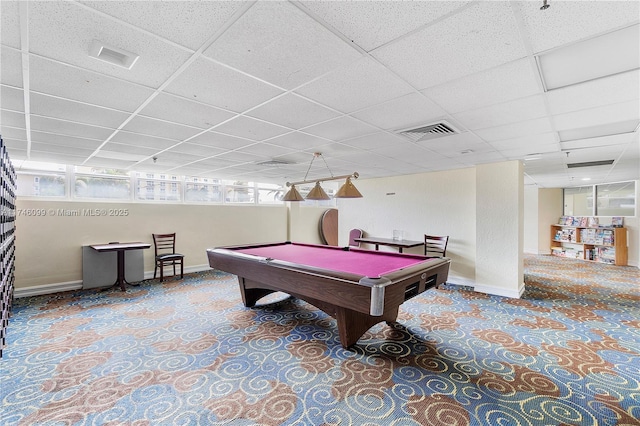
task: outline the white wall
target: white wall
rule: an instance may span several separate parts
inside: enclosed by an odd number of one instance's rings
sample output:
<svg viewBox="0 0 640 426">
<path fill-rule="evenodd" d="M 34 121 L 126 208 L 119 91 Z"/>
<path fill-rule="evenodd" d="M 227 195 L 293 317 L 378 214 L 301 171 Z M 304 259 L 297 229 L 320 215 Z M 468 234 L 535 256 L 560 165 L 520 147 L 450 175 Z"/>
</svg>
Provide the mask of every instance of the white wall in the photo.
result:
<svg viewBox="0 0 640 426">
<path fill-rule="evenodd" d="M 539 190 L 537 186 L 529 185 L 524 188 L 524 213 L 523 218 L 524 222 L 523 249 L 525 253 L 538 254 L 539 238 L 538 207 L 539 204 L 538 195 Z"/>
<path fill-rule="evenodd" d="M 436 235 L 450 235 L 447 254 L 452 260 L 449 282 L 473 285 L 475 278 L 475 238 L 476 232 L 475 209 L 475 168 L 374 179 L 358 179 L 354 183 L 363 195 L 360 199 L 338 199 L 339 217 L 339 245 L 344 246 L 348 245 L 348 233 L 351 228 L 362 228 L 366 235 L 392 238 L 394 229 L 404 230 L 404 238 L 410 240 L 423 240 L 425 233 Z M 408 253 L 424 253 L 422 248 L 404 250 Z M 381 246 L 380 249 L 393 251 L 395 249 Z"/>
<path fill-rule="evenodd" d="M 524 242 L 523 249 L 525 253 L 538 254 L 550 254 L 550 224 L 556 224 L 563 211 L 562 198 L 562 189 L 558 188 L 539 188 L 535 186 L 526 186 L 524 190 Z"/>
<path fill-rule="evenodd" d="M 177 232 L 177 250 L 185 255 L 185 269 L 190 270 L 208 269 L 206 249 L 217 246 L 260 242 L 283 241 L 287 239 L 287 206 L 218 206 L 128 203 L 91 203 L 58 201 L 18 200 L 16 207 L 24 211 L 40 209 L 46 211 L 46 216 L 34 216 L 18 215 L 16 222 L 16 290 L 29 287 L 71 282 L 79 282 L 82 278 L 82 246 L 116 241 L 123 242 L 147 242 L 153 245 L 152 233 Z M 129 210 L 126 216 L 93 216 L 81 215 L 84 209 Z M 154 267 L 152 248 L 144 251 L 144 270 L 152 275 Z M 64 216 L 62 210 L 70 212 L 79 212 L 81 216 Z"/>
</svg>

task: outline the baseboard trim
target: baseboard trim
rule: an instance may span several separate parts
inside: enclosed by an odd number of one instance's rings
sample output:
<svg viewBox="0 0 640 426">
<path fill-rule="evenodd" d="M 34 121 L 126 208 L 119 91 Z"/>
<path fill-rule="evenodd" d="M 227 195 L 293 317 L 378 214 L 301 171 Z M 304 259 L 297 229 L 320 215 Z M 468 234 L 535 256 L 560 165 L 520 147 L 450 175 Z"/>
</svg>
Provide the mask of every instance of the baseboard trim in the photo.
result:
<svg viewBox="0 0 640 426">
<path fill-rule="evenodd" d="M 74 281 L 58 283 L 54 283 L 20 288 L 15 288 L 13 294 L 14 298 L 20 298 L 50 294 L 69 291 L 75 291 L 83 289 L 82 280 Z M 204 264 L 202 265 L 196 265 L 183 268 L 185 274 L 190 273 L 201 272 L 212 269 L 209 265 Z M 145 271 L 144 276 L 144 280 L 153 279 L 154 271 Z"/>
<path fill-rule="evenodd" d="M 449 284 L 472 287 L 472 289 L 476 285 L 475 281 L 464 277 L 453 275 L 449 275 L 447 282 Z"/>
<path fill-rule="evenodd" d="M 14 298 L 20 298 L 50 294 L 68 291 L 73 291 L 82 289 L 82 280 L 74 281 L 48 284 L 19 288 L 14 288 L 13 294 Z"/>
<path fill-rule="evenodd" d="M 524 294 L 525 288 L 524 283 L 520 283 L 518 289 L 514 290 L 506 289 L 501 287 L 497 287 L 484 285 L 480 285 L 476 284 L 474 288 L 475 291 L 488 294 L 493 295 L 512 298 L 520 298 Z"/>
</svg>

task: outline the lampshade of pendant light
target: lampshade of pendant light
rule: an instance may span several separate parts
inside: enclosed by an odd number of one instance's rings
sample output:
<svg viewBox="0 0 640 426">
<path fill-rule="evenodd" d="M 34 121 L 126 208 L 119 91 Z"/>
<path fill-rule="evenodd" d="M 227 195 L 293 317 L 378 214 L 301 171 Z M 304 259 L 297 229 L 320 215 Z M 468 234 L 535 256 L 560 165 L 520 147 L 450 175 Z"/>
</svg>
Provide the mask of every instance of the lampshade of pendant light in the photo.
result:
<svg viewBox="0 0 640 426">
<path fill-rule="evenodd" d="M 320 185 L 320 181 L 317 181 L 314 187 L 308 194 L 306 198 L 308 200 L 330 200 L 330 197 L 328 195 Z"/>
<path fill-rule="evenodd" d="M 359 198 L 363 197 L 359 191 L 353 184 L 350 177 L 347 177 L 344 185 L 342 185 L 335 195 L 335 198 Z"/>
<path fill-rule="evenodd" d="M 302 196 L 295 187 L 295 185 L 292 185 L 290 190 L 284 195 L 283 200 L 284 201 L 293 201 L 295 202 L 300 201 L 304 201 L 304 199 Z"/>
</svg>

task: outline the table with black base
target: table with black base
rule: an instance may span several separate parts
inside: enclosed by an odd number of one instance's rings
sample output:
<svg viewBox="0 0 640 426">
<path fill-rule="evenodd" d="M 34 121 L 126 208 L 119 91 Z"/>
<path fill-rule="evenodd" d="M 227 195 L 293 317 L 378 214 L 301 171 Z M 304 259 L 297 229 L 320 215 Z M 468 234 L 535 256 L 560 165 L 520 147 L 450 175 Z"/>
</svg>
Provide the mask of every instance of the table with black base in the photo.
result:
<svg viewBox="0 0 640 426">
<path fill-rule="evenodd" d="M 416 241 L 410 240 L 375 237 L 363 237 L 359 238 L 355 238 L 354 241 L 362 243 L 375 244 L 375 249 L 378 250 L 380 245 L 384 245 L 398 248 L 399 253 L 403 253 L 403 248 L 408 248 L 422 246 L 424 245 L 424 241 Z"/>
<path fill-rule="evenodd" d="M 130 250 L 147 249 L 151 247 L 150 243 L 134 242 L 128 243 L 115 243 L 92 245 L 89 247 L 99 252 L 104 252 L 117 251 L 117 278 L 112 287 L 119 286 L 123 292 L 126 290 L 125 284 L 134 285 L 134 286 L 138 284 L 132 284 L 126 281 L 125 274 L 125 251 Z"/>
</svg>

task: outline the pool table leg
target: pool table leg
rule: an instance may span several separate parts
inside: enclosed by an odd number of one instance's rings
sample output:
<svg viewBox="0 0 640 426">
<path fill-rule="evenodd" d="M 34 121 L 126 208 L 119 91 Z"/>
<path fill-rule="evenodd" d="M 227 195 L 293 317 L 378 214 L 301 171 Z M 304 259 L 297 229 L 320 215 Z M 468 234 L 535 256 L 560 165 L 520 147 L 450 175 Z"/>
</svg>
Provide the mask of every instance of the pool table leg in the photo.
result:
<svg viewBox="0 0 640 426">
<path fill-rule="evenodd" d="M 255 306 L 256 302 L 263 297 L 270 294 L 275 292 L 275 290 L 262 288 L 247 288 L 245 285 L 245 278 L 239 278 L 239 286 L 242 299 L 245 307 L 251 307 Z"/>
<path fill-rule="evenodd" d="M 364 333 L 379 322 L 386 321 L 387 323 L 396 321 L 398 314 L 399 307 L 396 307 L 388 312 L 387 311 L 381 316 L 373 316 L 341 307 L 337 307 L 335 313 L 341 344 L 345 349 L 357 343 Z"/>
</svg>

